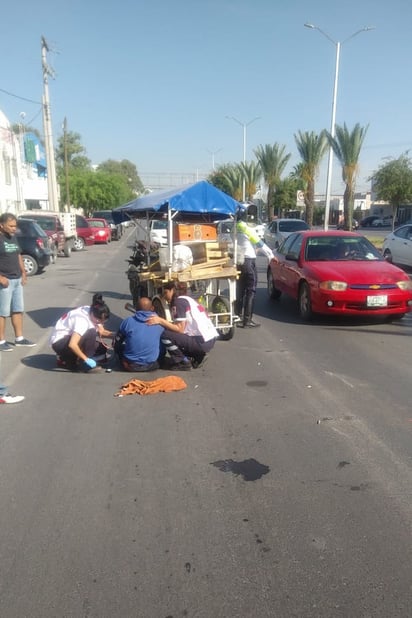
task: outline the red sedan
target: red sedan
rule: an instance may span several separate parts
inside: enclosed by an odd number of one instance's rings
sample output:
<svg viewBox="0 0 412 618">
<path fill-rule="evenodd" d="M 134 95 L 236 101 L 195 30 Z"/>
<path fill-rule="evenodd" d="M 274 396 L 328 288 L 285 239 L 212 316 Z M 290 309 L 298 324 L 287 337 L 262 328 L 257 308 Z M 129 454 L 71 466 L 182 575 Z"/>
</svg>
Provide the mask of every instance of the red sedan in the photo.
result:
<svg viewBox="0 0 412 618">
<path fill-rule="evenodd" d="M 94 236 L 94 243 L 103 243 L 107 244 L 111 242 L 111 229 L 109 225 L 105 219 L 95 218 L 88 218 L 87 220 Z"/>
<path fill-rule="evenodd" d="M 339 231 L 305 231 L 291 234 L 278 249 L 268 267 L 267 274 L 268 295 L 273 299 L 278 299 L 282 292 L 298 301 L 298 308 L 302 319 L 309 320 L 314 313 L 325 314 L 356 315 L 383 315 L 389 319 L 398 319 L 412 310 L 412 282 L 407 274 L 399 268 L 387 262 L 379 251 L 364 237 L 356 233 Z"/>
</svg>

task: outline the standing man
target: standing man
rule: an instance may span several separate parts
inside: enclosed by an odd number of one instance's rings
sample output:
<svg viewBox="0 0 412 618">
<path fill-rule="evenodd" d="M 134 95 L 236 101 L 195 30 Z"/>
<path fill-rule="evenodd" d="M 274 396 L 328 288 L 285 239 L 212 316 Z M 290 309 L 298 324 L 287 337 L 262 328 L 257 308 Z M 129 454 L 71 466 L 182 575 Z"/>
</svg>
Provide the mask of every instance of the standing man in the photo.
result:
<svg viewBox="0 0 412 618">
<path fill-rule="evenodd" d="M 21 251 L 15 235 L 17 227 L 17 220 L 14 214 L 8 213 L 4 213 L 0 215 L 0 351 L 5 352 L 14 349 L 6 341 L 5 334 L 6 318 L 10 316 L 15 336 L 15 345 L 31 347 L 37 344 L 23 337 L 23 315 L 24 311 L 23 286 L 26 282 L 26 273 L 21 255 Z"/>
<path fill-rule="evenodd" d="M 147 324 L 149 318 L 158 316 L 154 311 L 151 299 L 146 297 L 142 297 L 138 300 L 136 313 L 122 321 L 115 339 L 115 350 L 119 357 L 120 362 L 122 366 L 126 371 L 135 372 L 141 372 L 152 371 L 158 369 L 159 365 L 158 361 L 160 353 L 160 339 L 164 329 L 162 325 L 151 326 Z"/>
<path fill-rule="evenodd" d="M 242 319 L 238 325 L 244 328 L 251 328 L 257 327 L 261 326 L 252 319 L 257 284 L 256 251 L 260 252 L 270 260 L 274 257 L 271 249 L 265 244 L 247 223 L 247 204 L 241 204 L 237 214 L 238 220 L 236 225 L 237 245 L 237 264 L 240 274 L 237 282 L 236 301 L 236 313 Z"/>
</svg>

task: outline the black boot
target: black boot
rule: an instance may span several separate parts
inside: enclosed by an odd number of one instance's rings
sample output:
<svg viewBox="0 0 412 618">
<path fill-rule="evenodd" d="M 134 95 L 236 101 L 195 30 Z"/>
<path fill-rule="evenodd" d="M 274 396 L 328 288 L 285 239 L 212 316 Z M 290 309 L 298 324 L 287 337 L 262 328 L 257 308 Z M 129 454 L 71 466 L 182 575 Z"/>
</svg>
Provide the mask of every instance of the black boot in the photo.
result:
<svg viewBox="0 0 412 618">
<path fill-rule="evenodd" d="M 246 299 L 246 303 L 244 311 L 243 324 L 243 328 L 251 328 L 260 327 L 260 324 L 255 322 L 252 318 L 253 314 L 254 297 L 249 297 L 247 298 Z"/>
</svg>

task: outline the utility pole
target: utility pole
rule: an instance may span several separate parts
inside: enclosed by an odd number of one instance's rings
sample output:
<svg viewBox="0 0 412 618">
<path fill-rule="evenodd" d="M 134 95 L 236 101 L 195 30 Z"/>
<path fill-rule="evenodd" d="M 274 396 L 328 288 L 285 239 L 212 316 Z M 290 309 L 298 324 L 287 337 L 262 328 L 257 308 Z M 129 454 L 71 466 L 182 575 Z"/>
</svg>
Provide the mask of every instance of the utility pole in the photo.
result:
<svg viewBox="0 0 412 618">
<path fill-rule="evenodd" d="M 69 179 L 69 168 L 68 164 L 67 141 L 67 120 L 65 116 L 63 125 L 64 133 L 64 160 L 65 174 L 66 196 L 66 202 L 69 213 L 70 212 L 70 208 L 71 202 L 70 202 Z"/>
<path fill-rule="evenodd" d="M 42 98 L 43 114 L 43 126 L 44 130 L 47 171 L 48 195 L 49 209 L 55 212 L 59 210 L 57 185 L 52 128 L 51 115 L 48 86 L 48 76 L 54 78 L 55 72 L 47 63 L 47 59 L 46 54 L 50 49 L 43 35 L 41 39 L 42 65 L 43 73 L 43 94 Z"/>
</svg>

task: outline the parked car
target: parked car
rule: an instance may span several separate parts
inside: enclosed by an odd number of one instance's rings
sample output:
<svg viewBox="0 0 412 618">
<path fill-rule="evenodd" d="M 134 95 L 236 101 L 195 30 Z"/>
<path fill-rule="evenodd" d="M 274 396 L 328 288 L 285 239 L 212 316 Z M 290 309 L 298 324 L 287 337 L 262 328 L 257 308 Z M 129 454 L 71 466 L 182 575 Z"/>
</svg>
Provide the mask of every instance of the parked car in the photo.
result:
<svg viewBox="0 0 412 618">
<path fill-rule="evenodd" d="M 275 219 L 269 223 L 264 232 L 264 241 L 270 248 L 275 249 L 293 232 L 303 230 L 309 230 L 310 226 L 304 221 L 300 219 L 286 218 L 282 218 L 278 219 Z"/>
<path fill-rule="evenodd" d="M 74 242 L 73 249 L 77 251 L 83 250 L 85 246 L 89 246 L 93 245 L 95 241 L 93 229 L 90 226 L 86 218 L 80 215 L 76 215 L 76 230 L 77 236 Z"/>
<path fill-rule="evenodd" d="M 39 272 L 43 271 L 50 263 L 52 252 L 50 248 L 50 242 L 49 238 L 42 228 L 33 220 L 25 218 L 19 217 L 17 223 L 16 237 L 22 252 L 22 257 L 27 276 L 32 276 Z"/>
<path fill-rule="evenodd" d="M 86 218 L 87 221 L 93 233 L 95 243 L 103 243 L 107 244 L 111 242 L 111 229 L 108 223 L 105 219 L 101 218 Z"/>
<path fill-rule="evenodd" d="M 270 298 L 277 299 L 283 293 L 297 300 L 299 312 L 303 320 L 309 320 L 314 313 L 323 314 L 369 316 L 384 316 L 389 320 L 403 317 L 408 312 L 412 311 L 412 281 L 404 271 L 386 261 L 381 254 L 368 239 L 356 233 L 339 231 L 305 231 L 291 234 L 277 250 L 267 269 L 267 287 Z"/>
<path fill-rule="evenodd" d="M 163 247 L 167 246 L 168 242 L 168 233 L 167 228 L 168 224 L 167 220 L 152 220 L 150 223 L 150 243 L 152 244 L 156 243 Z"/>
<path fill-rule="evenodd" d="M 70 257 L 76 236 L 75 214 L 71 213 L 56 213 L 51 211 L 41 210 L 30 210 L 22 213 L 23 217 L 29 218 L 37 222 L 40 227 L 46 232 L 50 240 L 50 247 L 52 251 L 52 259 L 54 260 L 58 254 L 64 255 L 66 257 Z"/>
<path fill-rule="evenodd" d="M 102 219 L 101 218 L 105 219 L 108 223 L 111 230 L 111 240 L 120 240 L 123 232 L 123 228 L 121 224 L 115 224 L 111 210 L 103 210 L 94 212 L 93 211 L 92 218 Z"/>
<path fill-rule="evenodd" d="M 355 231 L 359 229 L 359 222 L 355 219 L 353 217 L 352 222 L 352 231 Z M 337 224 L 336 229 L 339 230 L 344 230 L 344 226 L 345 226 L 344 220 L 343 220 Z"/>
<path fill-rule="evenodd" d="M 50 213 L 50 217 L 47 213 L 43 214 L 28 212 L 24 214 L 24 218 L 29 218 L 37 223 L 50 239 L 50 247 L 52 251 L 52 260 L 54 260 L 59 253 L 64 253 L 66 240 L 63 227 L 58 217 Z M 19 222 L 20 217 L 18 219 Z"/>
<path fill-rule="evenodd" d="M 371 215 L 364 217 L 360 222 L 360 227 L 364 228 L 367 227 L 371 227 L 373 222 L 374 221 L 380 218 L 378 215 Z"/>
<path fill-rule="evenodd" d="M 392 219 L 391 215 L 386 217 L 378 218 L 373 221 L 371 225 L 371 227 L 388 227 L 392 226 Z"/>
<path fill-rule="evenodd" d="M 388 261 L 400 265 L 412 267 L 412 223 L 410 224 L 401 226 L 386 236 L 383 242 L 382 251 L 384 258 Z"/>
</svg>

